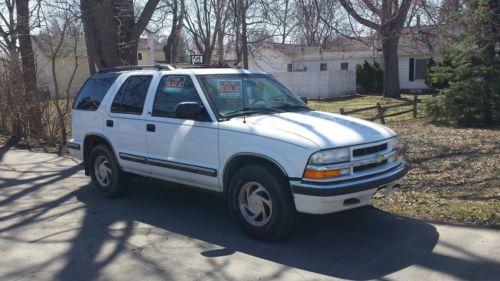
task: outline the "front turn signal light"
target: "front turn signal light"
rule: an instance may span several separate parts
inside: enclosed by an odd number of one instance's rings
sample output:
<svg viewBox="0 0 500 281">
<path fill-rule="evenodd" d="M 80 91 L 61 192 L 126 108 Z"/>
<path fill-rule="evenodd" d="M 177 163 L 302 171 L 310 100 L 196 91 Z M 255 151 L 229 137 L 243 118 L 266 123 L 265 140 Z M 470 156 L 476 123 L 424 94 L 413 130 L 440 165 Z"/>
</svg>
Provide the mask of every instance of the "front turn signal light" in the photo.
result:
<svg viewBox="0 0 500 281">
<path fill-rule="evenodd" d="M 338 177 L 340 176 L 349 174 L 349 169 L 335 169 L 320 171 L 309 170 L 305 169 L 303 177 L 309 179 L 325 179 Z"/>
</svg>

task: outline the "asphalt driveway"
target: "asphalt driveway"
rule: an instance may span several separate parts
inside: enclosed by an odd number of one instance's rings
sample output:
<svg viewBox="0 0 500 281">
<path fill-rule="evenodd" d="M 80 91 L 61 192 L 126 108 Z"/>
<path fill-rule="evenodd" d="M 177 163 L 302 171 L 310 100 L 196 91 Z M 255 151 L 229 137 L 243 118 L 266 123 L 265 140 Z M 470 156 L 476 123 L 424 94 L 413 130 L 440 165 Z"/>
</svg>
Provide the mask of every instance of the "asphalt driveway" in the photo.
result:
<svg viewBox="0 0 500 281">
<path fill-rule="evenodd" d="M 331 279 L 434 280 L 462 279 L 467 280 L 500 280 L 500 231 L 473 227 L 442 225 L 392 215 L 371 207 L 325 216 L 303 216 L 298 229 L 287 240 L 271 243 L 263 243 L 249 239 L 240 232 L 227 213 L 223 198 L 177 185 L 139 178 L 132 179 L 129 195 L 119 199 L 100 198 L 89 186 L 89 180 L 74 160 L 56 155 L 4 148 L 0 148 L 0 280 L 327 280 Z"/>
</svg>

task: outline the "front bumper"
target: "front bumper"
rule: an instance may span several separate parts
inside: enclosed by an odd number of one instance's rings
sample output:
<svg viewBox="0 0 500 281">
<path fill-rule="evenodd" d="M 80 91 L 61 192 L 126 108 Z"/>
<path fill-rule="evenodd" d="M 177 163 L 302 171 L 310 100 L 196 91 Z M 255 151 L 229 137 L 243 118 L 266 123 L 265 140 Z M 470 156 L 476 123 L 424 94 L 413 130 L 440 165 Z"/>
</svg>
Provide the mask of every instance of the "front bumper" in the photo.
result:
<svg viewBox="0 0 500 281">
<path fill-rule="evenodd" d="M 409 170 L 409 166 L 406 162 L 402 161 L 397 165 L 382 172 L 347 180 L 339 180 L 332 182 L 316 182 L 300 180 L 291 180 L 290 183 L 292 190 L 297 211 L 305 213 L 318 214 L 330 213 L 355 208 L 369 204 L 372 196 L 377 190 L 388 187 L 392 188 Z"/>
</svg>

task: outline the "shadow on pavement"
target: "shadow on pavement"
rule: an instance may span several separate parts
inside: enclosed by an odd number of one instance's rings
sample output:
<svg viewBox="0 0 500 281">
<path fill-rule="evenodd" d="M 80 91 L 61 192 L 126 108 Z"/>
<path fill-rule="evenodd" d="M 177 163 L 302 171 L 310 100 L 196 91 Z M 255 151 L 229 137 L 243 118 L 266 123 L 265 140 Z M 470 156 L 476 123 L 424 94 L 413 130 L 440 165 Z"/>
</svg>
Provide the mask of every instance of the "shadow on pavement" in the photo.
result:
<svg viewBox="0 0 500 281">
<path fill-rule="evenodd" d="M 101 271 L 123 253 L 131 251 L 128 241 L 135 233 L 134 223 L 140 222 L 151 226 L 152 230 L 161 229 L 177 234 L 221 247 L 215 250 L 200 250 L 200 255 L 213 261 L 212 273 L 220 280 L 234 280 L 234 276 L 228 276 L 223 265 L 216 258 L 240 252 L 286 266 L 305 270 L 333 277 L 359 280 L 376 279 L 401 270 L 412 265 L 416 265 L 460 279 L 479 280 L 493 279 L 500 274 L 500 263 L 482 259 L 463 251 L 464 259 L 432 252 L 440 237 L 434 226 L 419 220 L 396 216 L 371 207 L 367 207 L 341 213 L 322 216 L 303 215 L 295 232 L 285 240 L 269 243 L 255 241 L 244 236 L 230 218 L 222 197 L 173 184 L 146 179 L 136 178 L 131 181 L 131 189 L 128 196 L 118 199 L 101 198 L 88 186 L 73 186 L 58 198 L 1 218 L 2 222 L 21 215 L 26 217 L 8 228 L 0 229 L 1 233 L 47 219 L 41 216 L 75 199 L 84 205 L 77 208 L 85 210 L 79 223 L 77 235 L 69 241 L 69 249 L 61 256 L 65 261 L 64 266 L 53 277 L 63 280 L 91 280 L 99 277 Z M 46 192 L 55 189 L 55 181 L 62 181 L 80 171 L 81 167 L 70 167 L 44 182 L 38 182 L 14 193 L 14 198 L 3 199 L 11 203 L 37 190 Z M 138 254 L 134 254 L 134 258 L 156 272 L 164 280 L 173 279 L 165 266 Z M 114 246 L 104 257 L 100 254 L 108 241 L 114 241 Z M 156 241 L 154 245 L 147 245 L 148 249 L 161 246 L 162 241 Z M 20 270 L 9 273 L 11 277 L 19 276 Z M 36 267 L 42 268 L 50 264 L 50 260 Z M 189 263 L 189 257 L 182 257 L 183 262 Z M 47 237 L 42 237 L 29 243 L 35 243 Z M 121 226 L 116 230 L 116 224 Z"/>
<path fill-rule="evenodd" d="M 465 260 L 433 254 L 432 250 L 440 237 L 432 225 L 418 220 L 395 216 L 371 207 L 362 208 L 347 212 L 323 216 L 314 216 L 304 215 L 296 231 L 285 240 L 271 243 L 265 243 L 252 240 L 243 235 L 231 220 L 224 203 L 223 198 L 195 190 L 187 189 L 174 184 L 162 183 L 151 180 L 135 179 L 128 197 L 117 200 L 112 200 L 98 197 L 90 188 L 79 189 L 75 194 L 79 200 L 87 204 L 87 215 L 81 233 L 73 242 L 73 249 L 68 255 L 78 267 L 66 267 L 59 277 L 63 278 L 75 276 L 74 270 L 84 267 L 86 272 L 98 271 L 98 265 L 92 263 L 94 256 L 88 256 L 87 264 L 81 265 L 81 250 L 85 250 L 89 242 L 106 241 L 108 234 L 101 231 L 117 221 L 127 222 L 138 221 L 179 234 L 221 246 L 223 249 L 200 252 L 204 257 L 214 257 L 227 256 L 237 251 L 277 263 L 334 277 L 361 280 L 379 278 L 417 263 L 433 270 L 442 271 L 460 278 L 469 279 L 484 279 L 479 270 L 483 265 L 478 261 Z M 130 222 L 125 229 L 121 238 L 125 240 L 132 230 Z M 492 272 L 483 271 L 486 275 Z M 93 245 L 95 249 L 100 245 Z"/>
</svg>

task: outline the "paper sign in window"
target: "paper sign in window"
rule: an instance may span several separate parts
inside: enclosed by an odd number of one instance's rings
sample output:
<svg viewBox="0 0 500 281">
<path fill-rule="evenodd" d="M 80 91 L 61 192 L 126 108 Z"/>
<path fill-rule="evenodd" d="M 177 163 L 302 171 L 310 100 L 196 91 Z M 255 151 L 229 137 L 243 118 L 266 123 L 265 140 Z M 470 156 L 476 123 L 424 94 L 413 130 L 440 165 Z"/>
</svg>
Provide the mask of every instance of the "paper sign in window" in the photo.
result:
<svg viewBox="0 0 500 281">
<path fill-rule="evenodd" d="M 219 80 L 218 83 L 218 93 L 219 97 L 228 98 L 237 98 L 241 97 L 241 88 L 242 90 L 241 84 L 242 86 L 241 80 Z"/>
<path fill-rule="evenodd" d="M 185 77 L 181 76 L 169 76 L 164 83 L 163 88 L 163 92 L 181 92 L 184 87 Z"/>
</svg>

